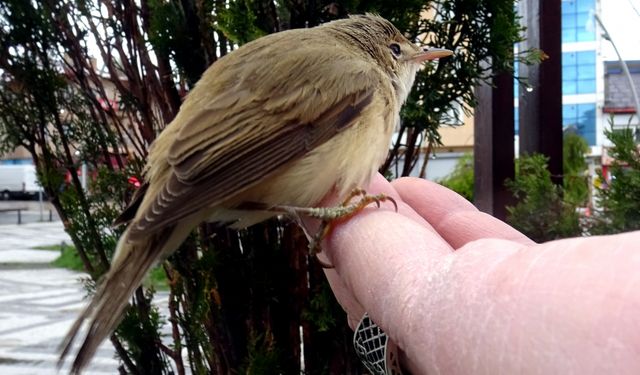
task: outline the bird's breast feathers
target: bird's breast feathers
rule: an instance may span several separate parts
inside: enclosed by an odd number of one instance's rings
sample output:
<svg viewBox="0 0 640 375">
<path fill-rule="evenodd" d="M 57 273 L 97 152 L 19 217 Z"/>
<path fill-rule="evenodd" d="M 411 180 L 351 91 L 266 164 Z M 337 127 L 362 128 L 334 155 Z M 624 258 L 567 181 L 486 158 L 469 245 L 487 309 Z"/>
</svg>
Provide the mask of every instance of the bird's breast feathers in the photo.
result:
<svg viewBox="0 0 640 375">
<path fill-rule="evenodd" d="M 254 188 L 241 195 L 240 200 L 263 203 L 268 206 L 275 205 L 311 206 L 315 205 L 330 192 L 334 191 L 340 196 L 344 196 L 356 187 L 365 187 L 381 165 L 388 152 L 391 136 L 397 122 L 397 115 L 393 109 L 396 104 L 393 97 L 378 94 L 374 96 L 373 101 L 362 114 L 357 123 L 335 136 L 329 141 L 319 146 L 300 159 L 289 164 Z M 282 201 L 283 196 L 289 197 L 287 202 Z M 237 203 L 239 199 L 234 199 L 233 204 Z"/>
</svg>

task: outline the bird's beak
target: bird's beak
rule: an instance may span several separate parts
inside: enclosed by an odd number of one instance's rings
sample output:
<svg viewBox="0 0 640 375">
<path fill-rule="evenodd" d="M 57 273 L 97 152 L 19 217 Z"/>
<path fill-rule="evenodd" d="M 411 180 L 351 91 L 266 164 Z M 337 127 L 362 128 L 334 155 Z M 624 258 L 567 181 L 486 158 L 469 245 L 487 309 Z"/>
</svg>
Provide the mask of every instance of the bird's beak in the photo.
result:
<svg viewBox="0 0 640 375">
<path fill-rule="evenodd" d="M 408 59 L 414 62 L 419 63 L 426 61 L 445 57 L 453 55 L 453 51 L 447 49 L 437 48 L 424 48 L 423 50 L 417 53 L 413 56 Z"/>
</svg>

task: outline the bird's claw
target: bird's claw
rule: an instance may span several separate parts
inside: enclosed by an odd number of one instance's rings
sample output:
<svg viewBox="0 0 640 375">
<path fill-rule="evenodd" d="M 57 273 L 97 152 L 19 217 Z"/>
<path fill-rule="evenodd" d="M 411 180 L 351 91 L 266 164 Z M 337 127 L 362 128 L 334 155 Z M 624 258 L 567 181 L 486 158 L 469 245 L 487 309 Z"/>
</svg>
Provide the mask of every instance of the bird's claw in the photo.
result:
<svg viewBox="0 0 640 375">
<path fill-rule="evenodd" d="M 354 189 L 340 206 L 329 208 L 320 208 L 310 216 L 317 218 L 322 220 L 320 228 L 310 241 L 309 246 L 309 251 L 311 255 L 317 255 L 321 250 L 320 242 L 333 230 L 335 220 L 347 220 L 370 204 L 374 202 L 379 209 L 382 202 L 389 201 L 394 205 L 394 209 L 397 213 L 398 209 L 397 202 L 391 197 L 384 194 L 369 195 L 362 189 Z M 356 196 L 361 196 L 360 200 L 356 203 L 350 203 Z M 328 265 L 319 260 L 324 268 L 333 268 L 333 266 L 328 267 Z"/>
</svg>

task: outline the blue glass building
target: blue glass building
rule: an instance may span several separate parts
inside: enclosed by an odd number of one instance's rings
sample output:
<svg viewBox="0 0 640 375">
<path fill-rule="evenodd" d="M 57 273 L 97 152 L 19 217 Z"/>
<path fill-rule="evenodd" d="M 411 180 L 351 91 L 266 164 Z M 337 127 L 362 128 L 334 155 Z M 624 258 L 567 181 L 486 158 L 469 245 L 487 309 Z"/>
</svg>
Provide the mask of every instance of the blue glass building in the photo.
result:
<svg viewBox="0 0 640 375">
<path fill-rule="evenodd" d="M 562 43 L 585 42 L 595 41 L 595 32 L 584 27 L 589 23 L 595 9 L 595 0 L 562 0 Z"/>
<path fill-rule="evenodd" d="M 589 144 L 593 146 L 597 144 L 596 108 L 597 98 L 597 83 L 596 32 L 593 26 L 593 15 L 596 10 L 596 0 L 562 0 L 562 83 L 563 105 L 563 125 L 565 129 L 572 128 L 585 138 Z M 518 106 L 515 110 L 515 130 L 517 135 L 519 130 Z M 518 96 L 518 83 L 515 82 L 515 95 Z M 515 75 L 518 75 L 517 63 Z"/>
<path fill-rule="evenodd" d="M 596 34 L 593 17 L 596 7 L 596 0 L 562 0 L 562 82 L 563 104 L 563 124 L 565 128 L 572 127 L 593 146 L 597 144 L 596 117 L 597 72 L 596 65 Z"/>
</svg>

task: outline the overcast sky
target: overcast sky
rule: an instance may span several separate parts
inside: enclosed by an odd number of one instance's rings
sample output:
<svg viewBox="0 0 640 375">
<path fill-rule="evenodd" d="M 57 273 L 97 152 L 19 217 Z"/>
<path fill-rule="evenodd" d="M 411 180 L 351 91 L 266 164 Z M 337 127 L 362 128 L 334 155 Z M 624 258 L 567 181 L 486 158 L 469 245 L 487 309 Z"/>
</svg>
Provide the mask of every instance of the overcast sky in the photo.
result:
<svg viewBox="0 0 640 375">
<path fill-rule="evenodd" d="M 619 50 L 624 60 L 640 60 L 640 13 L 640 0 L 601 0 L 601 4 L 602 14 L 601 18 L 603 23 Z M 605 41 L 603 45 L 603 56 L 605 60 L 616 60 L 618 59 L 610 43 Z"/>
</svg>

